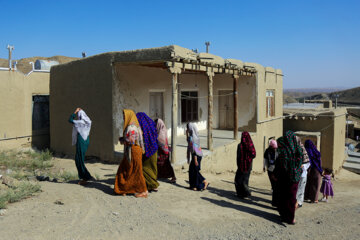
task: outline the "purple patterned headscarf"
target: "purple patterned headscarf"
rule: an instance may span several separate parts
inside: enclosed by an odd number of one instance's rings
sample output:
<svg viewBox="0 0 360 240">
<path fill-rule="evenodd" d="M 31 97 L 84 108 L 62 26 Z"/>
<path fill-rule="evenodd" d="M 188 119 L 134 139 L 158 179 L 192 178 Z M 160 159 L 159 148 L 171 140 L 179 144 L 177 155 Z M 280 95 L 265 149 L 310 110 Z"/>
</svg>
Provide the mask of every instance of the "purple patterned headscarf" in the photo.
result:
<svg viewBox="0 0 360 240">
<path fill-rule="evenodd" d="M 310 163 L 311 167 L 315 167 L 319 172 L 321 175 L 323 171 L 321 165 L 321 154 L 317 149 L 313 142 L 310 140 L 306 140 L 305 143 L 305 147 L 307 152 L 310 159 Z"/>
<path fill-rule="evenodd" d="M 158 147 L 157 140 L 158 136 L 155 122 L 143 112 L 140 112 L 136 114 L 136 116 L 143 132 L 143 138 L 145 146 L 145 156 L 148 158 L 152 156 L 156 151 L 157 153 Z"/>
</svg>

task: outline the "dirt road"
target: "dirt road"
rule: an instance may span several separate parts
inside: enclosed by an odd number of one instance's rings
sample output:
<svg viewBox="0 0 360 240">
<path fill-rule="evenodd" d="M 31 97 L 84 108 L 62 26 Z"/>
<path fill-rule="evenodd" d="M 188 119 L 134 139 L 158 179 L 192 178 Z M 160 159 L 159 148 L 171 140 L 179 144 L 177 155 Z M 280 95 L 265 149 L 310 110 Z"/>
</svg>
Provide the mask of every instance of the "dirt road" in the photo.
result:
<svg viewBox="0 0 360 240">
<path fill-rule="evenodd" d="M 360 176 L 342 169 L 334 184 L 335 198 L 328 203 L 321 203 L 315 204 L 305 203 L 296 213 L 297 224 L 293 226 L 281 223 L 277 211 L 272 208 L 270 203 L 271 195 L 269 182 L 266 174 L 260 175 L 252 175 L 250 179 L 250 185 L 253 191 L 252 200 L 240 200 L 234 195 L 233 174 L 229 173 L 216 175 L 208 173 L 203 174 L 211 183 L 208 191 L 196 192 L 187 189 L 187 173 L 183 171 L 176 171 L 178 180 L 176 186 L 162 181 L 158 193 L 151 193 L 148 199 L 137 199 L 131 196 L 124 197 L 113 195 L 113 188 L 114 176 L 118 166 L 99 163 L 87 164 L 91 173 L 97 173 L 101 179 L 84 187 L 73 183 L 62 183 L 40 182 L 43 192 L 36 196 L 8 206 L 6 213 L 0 217 L 0 239 L 140 239 L 359 239 L 360 233 Z M 56 165 L 75 172 L 75 166 L 72 160 L 56 159 Z"/>
</svg>

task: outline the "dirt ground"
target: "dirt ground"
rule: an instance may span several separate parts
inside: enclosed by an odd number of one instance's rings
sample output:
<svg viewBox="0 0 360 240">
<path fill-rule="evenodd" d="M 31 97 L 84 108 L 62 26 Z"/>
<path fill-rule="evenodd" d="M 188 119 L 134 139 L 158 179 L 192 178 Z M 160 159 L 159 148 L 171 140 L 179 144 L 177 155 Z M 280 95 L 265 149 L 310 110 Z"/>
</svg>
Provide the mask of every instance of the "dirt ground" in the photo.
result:
<svg viewBox="0 0 360 240">
<path fill-rule="evenodd" d="M 209 190 L 202 192 L 195 192 L 188 189 L 186 169 L 176 171 L 178 180 L 176 185 L 160 182 L 159 192 L 150 194 L 147 199 L 137 199 L 132 196 L 117 196 L 113 194 L 113 188 L 114 176 L 118 166 L 100 163 L 91 163 L 87 165 L 91 173 L 99 175 L 101 179 L 86 186 L 78 186 L 75 182 L 69 183 L 40 182 L 43 192 L 31 198 L 9 205 L 4 215 L 0 217 L 0 239 L 115 239 L 359 239 L 360 233 L 360 175 L 354 174 L 345 170 L 340 171 L 333 182 L 334 186 L 335 197 L 328 203 L 320 203 L 316 204 L 306 203 L 296 213 L 296 225 L 289 225 L 281 223 L 277 211 L 272 208 L 270 202 L 271 196 L 270 185 L 266 174 L 258 175 L 251 174 L 250 183 L 253 196 L 251 200 L 241 200 L 234 196 L 233 173 L 216 174 L 202 173 L 210 182 Z M 76 171 L 73 160 L 67 159 L 56 159 L 56 165 L 71 171 Z"/>
</svg>

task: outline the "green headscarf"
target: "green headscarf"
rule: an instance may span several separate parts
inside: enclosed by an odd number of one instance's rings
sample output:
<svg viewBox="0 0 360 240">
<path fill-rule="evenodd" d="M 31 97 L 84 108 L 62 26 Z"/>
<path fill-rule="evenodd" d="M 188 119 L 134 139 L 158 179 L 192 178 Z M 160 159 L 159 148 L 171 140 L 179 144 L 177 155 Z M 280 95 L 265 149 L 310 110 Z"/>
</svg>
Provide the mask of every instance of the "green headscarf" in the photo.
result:
<svg viewBox="0 0 360 240">
<path fill-rule="evenodd" d="M 298 182 L 300 179 L 302 171 L 301 167 L 302 163 L 303 155 L 301 147 L 297 142 L 295 133 L 291 131 L 287 131 L 285 135 L 277 140 L 279 157 L 277 161 L 277 165 L 275 168 L 279 167 L 285 170 L 288 175 L 289 179 L 293 182 Z"/>
</svg>

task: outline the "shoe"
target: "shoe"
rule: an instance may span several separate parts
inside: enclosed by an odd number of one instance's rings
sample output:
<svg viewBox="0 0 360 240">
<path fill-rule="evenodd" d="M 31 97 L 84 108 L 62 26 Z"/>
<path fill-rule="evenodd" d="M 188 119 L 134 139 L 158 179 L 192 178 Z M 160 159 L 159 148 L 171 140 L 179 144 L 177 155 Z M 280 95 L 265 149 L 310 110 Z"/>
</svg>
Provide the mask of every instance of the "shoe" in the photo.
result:
<svg viewBox="0 0 360 240">
<path fill-rule="evenodd" d="M 300 204 L 299 203 L 297 208 L 301 208 L 303 206 Z"/>
<path fill-rule="evenodd" d="M 323 198 L 319 201 L 324 202 L 326 202 L 327 204 L 328 200 L 329 199 Z"/>
</svg>

